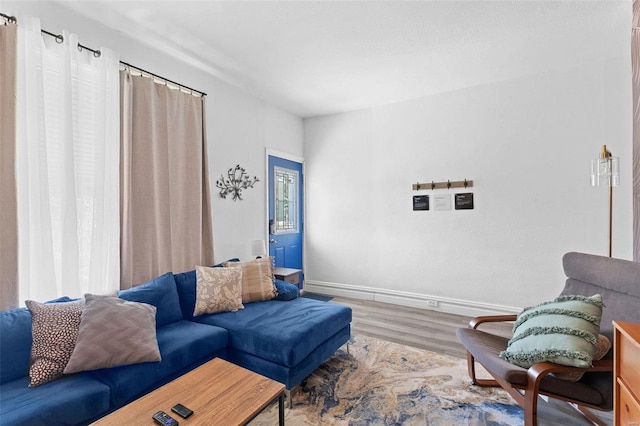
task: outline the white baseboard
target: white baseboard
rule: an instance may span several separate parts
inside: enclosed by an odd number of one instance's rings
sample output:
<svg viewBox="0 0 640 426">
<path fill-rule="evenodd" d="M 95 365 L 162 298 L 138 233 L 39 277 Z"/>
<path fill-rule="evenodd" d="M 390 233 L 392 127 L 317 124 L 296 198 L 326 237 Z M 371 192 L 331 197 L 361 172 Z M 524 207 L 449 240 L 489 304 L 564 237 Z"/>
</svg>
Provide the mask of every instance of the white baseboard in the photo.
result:
<svg viewBox="0 0 640 426">
<path fill-rule="evenodd" d="M 363 300 L 369 300 L 437 311 L 472 317 L 486 315 L 495 315 L 519 313 L 523 308 L 457 299 L 400 291 L 326 282 L 309 280 L 304 281 L 304 290 L 310 292 L 333 296 L 344 297 Z"/>
</svg>

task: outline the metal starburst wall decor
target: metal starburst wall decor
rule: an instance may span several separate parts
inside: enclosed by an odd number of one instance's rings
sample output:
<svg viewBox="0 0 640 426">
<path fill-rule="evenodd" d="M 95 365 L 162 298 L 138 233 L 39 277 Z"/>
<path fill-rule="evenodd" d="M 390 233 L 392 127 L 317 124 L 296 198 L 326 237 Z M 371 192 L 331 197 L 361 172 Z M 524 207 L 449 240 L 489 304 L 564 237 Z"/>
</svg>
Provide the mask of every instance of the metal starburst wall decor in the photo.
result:
<svg viewBox="0 0 640 426">
<path fill-rule="evenodd" d="M 216 181 L 216 187 L 220 189 L 219 193 L 220 197 L 226 199 L 228 195 L 232 194 L 234 201 L 238 200 L 242 200 L 241 194 L 243 189 L 253 188 L 255 183 L 260 181 L 255 175 L 252 180 L 247 173 L 246 175 L 246 170 L 239 165 L 234 167 L 229 169 L 227 173 L 227 179 L 222 174 L 220 179 Z"/>
</svg>

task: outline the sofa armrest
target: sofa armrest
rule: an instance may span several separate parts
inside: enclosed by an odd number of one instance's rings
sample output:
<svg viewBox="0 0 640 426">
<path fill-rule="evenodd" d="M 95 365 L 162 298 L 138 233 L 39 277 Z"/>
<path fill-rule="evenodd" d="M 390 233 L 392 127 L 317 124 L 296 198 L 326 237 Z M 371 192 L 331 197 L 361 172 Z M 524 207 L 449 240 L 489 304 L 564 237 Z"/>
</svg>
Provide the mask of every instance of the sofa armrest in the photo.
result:
<svg viewBox="0 0 640 426">
<path fill-rule="evenodd" d="M 517 314 L 504 314 L 506 315 L 485 316 L 481 316 L 473 318 L 469 323 L 469 328 L 477 329 L 479 325 L 484 323 L 497 322 L 504 322 L 515 321 L 517 318 Z"/>
<path fill-rule="evenodd" d="M 537 363 L 530 367 L 527 373 L 530 384 L 539 382 L 546 375 L 553 373 L 570 373 L 579 371 L 584 372 L 613 372 L 613 359 L 603 359 L 601 360 L 594 360 L 591 367 L 586 367 L 582 368 L 562 365 L 549 362 L 543 362 Z"/>
</svg>

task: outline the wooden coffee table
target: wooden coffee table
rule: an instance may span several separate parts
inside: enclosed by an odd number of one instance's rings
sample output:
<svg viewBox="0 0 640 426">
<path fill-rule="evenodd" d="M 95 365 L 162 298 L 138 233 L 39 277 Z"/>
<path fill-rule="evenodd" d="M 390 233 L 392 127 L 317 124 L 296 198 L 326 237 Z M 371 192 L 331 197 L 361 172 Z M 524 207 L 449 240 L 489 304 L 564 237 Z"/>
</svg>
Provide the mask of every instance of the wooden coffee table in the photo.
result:
<svg viewBox="0 0 640 426">
<path fill-rule="evenodd" d="M 247 424 L 277 398 L 279 402 L 279 425 L 284 425 L 284 397 L 285 385 L 218 358 L 216 358 L 191 371 L 169 383 L 119 409 L 95 422 L 94 425 L 125 425 L 130 426 L 157 425 L 151 417 L 158 411 L 163 411 L 178 421 L 181 426 L 206 425 L 222 425 L 227 426 Z M 179 402 L 194 411 L 193 415 L 184 420 L 170 409 Z"/>
</svg>

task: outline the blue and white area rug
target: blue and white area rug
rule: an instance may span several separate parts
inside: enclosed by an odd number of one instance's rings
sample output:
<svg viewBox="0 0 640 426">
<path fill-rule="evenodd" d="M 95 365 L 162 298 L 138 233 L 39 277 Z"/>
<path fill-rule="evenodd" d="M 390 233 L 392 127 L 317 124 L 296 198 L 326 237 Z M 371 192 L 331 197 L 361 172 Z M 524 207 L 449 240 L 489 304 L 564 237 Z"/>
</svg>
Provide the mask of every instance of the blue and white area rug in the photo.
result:
<svg viewBox="0 0 640 426">
<path fill-rule="evenodd" d="M 350 344 L 348 353 L 346 344 L 330 359 L 322 365 L 299 386 L 292 391 L 293 409 L 286 409 L 286 425 L 301 425 L 522 425 L 522 411 L 505 391 L 493 388 L 482 388 L 471 386 L 466 367 L 466 360 L 363 336 L 356 336 Z M 252 426 L 277 424 L 277 407 L 273 406 L 251 422 Z"/>
<path fill-rule="evenodd" d="M 483 388 L 471 385 L 466 366 L 466 360 L 364 336 L 356 336 L 349 345 L 349 350 L 344 346 L 292 391 L 293 409 L 287 408 L 285 414 L 287 426 L 316 425 L 362 426 L 367 425 L 412 425 L 433 426 L 465 425 L 510 426 L 523 424 L 522 410 L 502 388 Z M 547 402 L 538 400 L 538 426 L 586 426 L 592 424 L 567 404 L 551 399 Z M 278 425 L 277 404 L 273 404 L 249 424 L 253 426 Z M 592 412 L 606 425 L 613 425 L 613 418 L 611 413 Z M 477 366 L 479 377 L 491 377 L 481 367 Z"/>
</svg>

